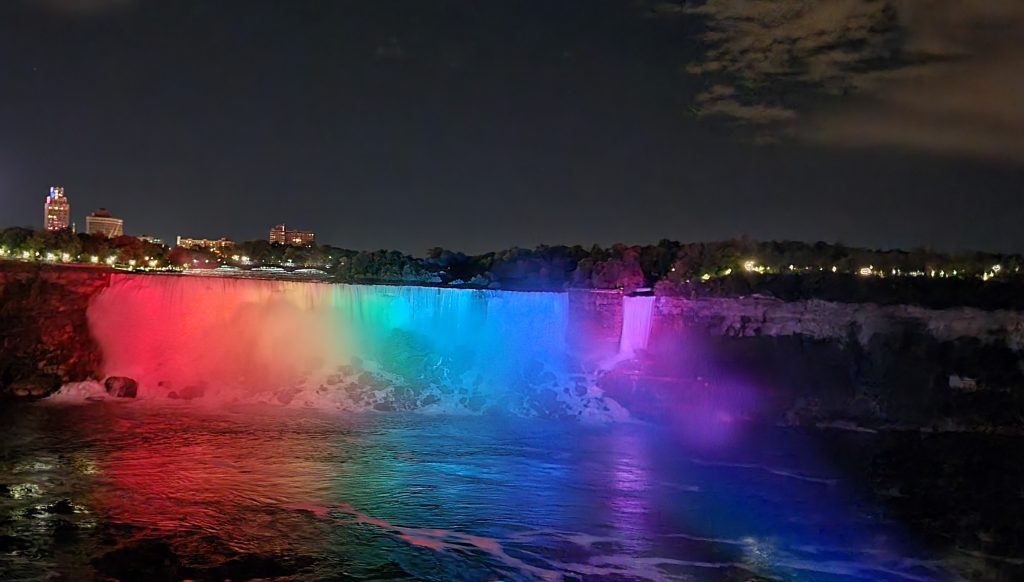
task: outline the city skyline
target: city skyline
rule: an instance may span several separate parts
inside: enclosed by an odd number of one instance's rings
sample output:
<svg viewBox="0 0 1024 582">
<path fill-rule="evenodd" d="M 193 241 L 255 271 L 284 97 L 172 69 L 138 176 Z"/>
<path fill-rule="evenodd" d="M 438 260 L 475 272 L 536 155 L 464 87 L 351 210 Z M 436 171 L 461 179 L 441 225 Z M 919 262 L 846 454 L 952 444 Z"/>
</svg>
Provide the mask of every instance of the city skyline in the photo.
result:
<svg viewBox="0 0 1024 582">
<path fill-rule="evenodd" d="M 249 236 L 233 237 L 222 234 L 216 239 L 209 239 L 195 236 L 195 228 L 189 227 L 178 228 L 171 226 L 169 231 L 173 233 L 169 236 L 159 235 L 155 236 L 148 233 L 135 234 L 123 230 L 124 219 L 116 218 L 122 230 L 112 236 L 126 235 L 163 245 L 165 240 L 185 240 L 215 242 L 226 240 L 232 241 L 249 241 L 267 239 L 271 242 L 281 242 L 275 239 L 275 230 L 284 228 L 284 224 L 278 224 L 270 229 L 270 236 Z M 1004 248 L 973 246 L 945 247 L 939 245 L 893 246 L 862 244 L 852 244 L 842 240 L 833 240 L 824 238 L 816 240 L 789 238 L 781 238 L 775 240 L 802 240 L 802 242 L 824 242 L 830 244 L 849 244 L 854 247 L 863 248 L 874 248 L 880 250 L 906 250 L 912 248 L 928 249 L 943 252 L 958 252 L 973 251 L 1011 253 L 1024 253 L 1024 248 Z M 649 244 L 665 239 L 686 242 L 710 242 L 724 240 L 731 238 L 754 238 L 745 233 L 730 237 L 688 240 L 684 238 L 658 237 L 654 239 L 641 241 L 625 240 L 614 241 L 605 245 L 615 244 L 638 245 Z M 63 186 L 51 186 L 44 202 L 43 230 L 61 230 L 49 228 L 51 200 L 57 195 L 65 205 L 70 198 L 65 194 Z M 315 243 L 315 236 L 313 231 L 289 228 L 276 236 L 276 238 L 289 238 L 286 233 L 297 233 L 293 242 L 286 244 L 302 246 Z M 86 228 L 81 232 L 92 233 L 88 225 L 89 219 L 97 216 L 97 212 L 110 214 L 106 207 L 101 207 L 85 215 Z M 77 223 L 68 206 L 66 210 L 68 223 L 67 228 L 75 231 Z M 11 223 L 0 225 L 0 229 L 14 226 L 35 229 L 35 225 L 28 223 Z M 242 229 L 236 228 L 230 230 L 250 233 L 259 229 L 251 225 L 245 225 Z M 577 244 L 591 244 L 578 241 L 562 241 L 554 244 L 572 245 Z M 418 256 L 423 251 L 398 249 Z M 352 248 L 331 241 L 322 244 Z M 528 246 L 512 245 L 506 248 L 531 248 Z M 539 246 L 551 246 L 548 242 L 540 241 Z M 179 234 L 187 230 L 192 233 L 188 236 Z M 495 249 L 478 249 L 483 252 Z M 464 249 L 452 249 L 460 252 Z M 753 239 L 757 240 L 771 240 L 769 239 Z M 222 233 L 228 229 L 221 229 Z M 433 245 L 427 248 L 438 247 Z M 596 242 L 592 244 L 602 245 Z"/>
<path fill-rule="evenodd" d="M 541 8 L 523 1 L 489 5 L 457 1 L 448 9 L 427 2 L 408 5 L 333 3 L 284 9 L 271 2 L 176 3 L 95 0 L 82 10 L 62 1 L 3 3 L 0 7 L 0 53 L 11 66 L 0 70 L 0 203 L 9 224 L 37 224 L 37 193 L 51 183 L 66 184 L 78 208 L 110 207 L 135 230 L 171 239 L 184 232 L 242 240 L 262 238 L 266 224 L 298 224 L 330 242 L 352 248 L 394 248 L 417 254 L 434 245 L 469 252 L 542 244 L 645 244 L 665 238 L 689 241 L 733 238 L 819 240 L 880 248 L 1024 250 L 1024 212 L 1023 114 L 1013 64 L 1024 58 L 1012 32 L 1024 17 L 1020 7 L 943 1 L 922 11 L 911 1 L 885 12 L 872 2 L 810 4 L 780 14 L 787 26 L 772 28 L 754 8 L 726 7 L 727 3 L 567 2 Z M 743 53 L 743 38 L 763 49 L 771 67 Z M 899 103 L 915 104 L 912 113 L 900 112 Z M 746 38 L 737 22 L 752 23 Z"/>
<path fill-rule="evenodd" d="M 65 192 L 64 186 L 50 186 L 44 202 L 43 230 L 68 230 L 76 231 L 76 223 L 71 209 L 70 198 Z M 124 230 L 124 219 L 113 216 L 107 208 L 101 207 L 85 215 L 83 234 L 101 234 L 109 238 L 114 238 L 124 235 L 162 244 L 162 238 L 146 234 L 132 234 Z M 290 245 L 306 246 L 315 243 L 315 234 L 307 230 L 290 228 L 286 230 L 283 223 L 270 228 L 269 242 Z M 220 247 L 227 238 L 222 236 L 218 239 L 208 239 L 185 236 L 178 234 L 169 240 L 181 241 L 183 240 L 195 242 L 195 246 L 205 246 Z M 35 230 L 34 225 L 22 224 L 7 224 L 0 227 L 21 226 Z M 191 243 L 183 246 L 191 247 Z"/>
</svg>

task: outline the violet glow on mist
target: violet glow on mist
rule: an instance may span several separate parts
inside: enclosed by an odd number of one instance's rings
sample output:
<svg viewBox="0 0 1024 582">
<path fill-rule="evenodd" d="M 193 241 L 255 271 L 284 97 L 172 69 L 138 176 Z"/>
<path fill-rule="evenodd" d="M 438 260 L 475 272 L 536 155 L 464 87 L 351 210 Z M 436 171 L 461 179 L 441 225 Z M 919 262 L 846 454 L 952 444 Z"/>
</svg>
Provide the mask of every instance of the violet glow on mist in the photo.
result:
<svg viewBox="0 0 1024 582">
<path fill-rule="evenodd" d="M 438 399 L 432 406 L 449 412 L 472 407 L 466 403 L 482 399 L 485 410 L 515 409 L 521 394 L 535 391 L 538 385 L 556 387 L 559 397 L 598 403 L 603 396 L 592 386 L 581 392 L 573 382 L 584 376 L 599 378 L 605 374 L 634 374 L 636 385 L 621 401 L 627 410 L 654 402 L 668 422 L 660 428 L 656 444 L 610 427 L 605 451 L 615 498 L 613 527 L 639 539 L 651 525 L 648 494 L 663 487 L 648 474 L 651 468 L 687 459 L 680 483 L 692 480 L 702 483 L 695 499 L 683 484 L 679 502 L 658 517 L 735 548 L 735 560 L 782 572 L 805 568 L 815 553 L 835 551 L 858 558 L 819 570 L 820 575 L 876 575 L 874 562 L 885 563 L 903 550 L 898 527 L 880 533 L 857 525 L 855 497 L 834 479 L 815 476 L 838 474 L 818 452 L 790 442 L 774 442 L 774 433 L 754 434 L 747 421 L 766 397 L 764 387 L 743 378 L 741 370 L 724 371 L 712 384 L 694 383 L 666 388 L 674 393 L 653 398 L 644 383 L 643 359 L 697 357 L 693 345 L 651 346 L 655 297 L 623 297 L 623 321 L 615 342 L 587 335 L 571 318 L 568 294 L 461 290 L 420 287 L 358 286 L 217 278 L 116 275 L 88 310 L 91 330 L 103 350 L 105 373 L 138 379 L 141 399 L 161 403 L 170 392 L 198 383 L 207 386 L 201 403 L 225 403 L 288 387 L 314 393 L 325 377 L 345 368 L 362 383 L 354 389 L 367 391 L 364 374 L 403 388 L 429 385 Z M 809 510 L 820 518 L 809 525 L 793 517 Z M 769 506 L 751 492 L 752 486 L 776 500 Z M 787 491 L 796 486 L 804 492 L 789 503 Z M 771 458 L 769 451 L 787 450 L 789 459 Z M 373 467 L 359 478 L 373 481 Z M 347 380 L 334 388 L 344 393 Z"/>
<path fill-rule="evenodd" d="M 606 333 L 571 320 L 568 293 L 532 293 L 397 286 L 359 286 L 264 280 L 117 275 L 89 307 L 90 328 L 103 352 L 105 374 L 137 378 L 142 399 L 155 400 L 195 387 L 202 387 L 204 403 L 232 401 L 289 390 L 308 405 L 321 406 L 326 388 L 349 397 L 382 384 L 432 390 L 431 402 L 446 410 L 462 409 L 518 412 L 523 395 L 545 389 L 544 398 L 557 398 L 577 413 L 603 395 L 594 386 L 605 373 L 641 373 L 652 332 L 655 297 L 622 297 L 623 318 L 614 343 L 598 336 Z M 674 425 L 693 442 L 717 447 L 730 439 L 736 425 L 756 407 L 757 389 L 730 378 L 713 387 L 672 387 L 671 399 L 661 393 L 655 405 L 675 419 Z M 652 402 L 642 386 L 624 396 L 623 404 L 640 408 Z M 676 359 L 689 347 L 676 344 L 667 352 L 661 344 L 657 358 Z M 599 406 L 616 409 L 619 403 L 604 398 Z M 350 398 L 341 407 L 354 407 Z"/>
</svg>

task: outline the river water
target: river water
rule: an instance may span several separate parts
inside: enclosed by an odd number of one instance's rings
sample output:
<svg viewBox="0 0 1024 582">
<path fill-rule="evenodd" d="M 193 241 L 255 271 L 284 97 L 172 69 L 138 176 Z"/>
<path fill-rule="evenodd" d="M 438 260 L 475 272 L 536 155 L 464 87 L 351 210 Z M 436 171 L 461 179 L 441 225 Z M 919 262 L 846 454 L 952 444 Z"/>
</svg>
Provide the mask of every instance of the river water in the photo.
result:
<svg viewBox="0 0 1024 582">
<path fill-rule="evenodd" d="M 825 460 L 834 456 L 819 437 L 779 429 L 751 430 L 728 446 L 705 447 L 671 431 L 635 424 L 594 425 L 534 419 L 387 414 L 343 415 L 255 406 L 206 412 L 186 405 L 155 408 L 108 402 L 77 406 L 33 405 L 5 410 L 0 417 L 6 428 L 0 456 L 0 577 L 6 580 L 115 578 L 124 580 L 247 579 L 258 576 L 294 580 L 754 580 L 943 580 L 969 574 L 995 579 L 1021 572 L 1012 560 L 997 563 L 925 542 L 887 509 L 862 495 L 854 466 Z M 862 436 L 849 433 L 848 450 L 863 449 Z"/>
</svg>

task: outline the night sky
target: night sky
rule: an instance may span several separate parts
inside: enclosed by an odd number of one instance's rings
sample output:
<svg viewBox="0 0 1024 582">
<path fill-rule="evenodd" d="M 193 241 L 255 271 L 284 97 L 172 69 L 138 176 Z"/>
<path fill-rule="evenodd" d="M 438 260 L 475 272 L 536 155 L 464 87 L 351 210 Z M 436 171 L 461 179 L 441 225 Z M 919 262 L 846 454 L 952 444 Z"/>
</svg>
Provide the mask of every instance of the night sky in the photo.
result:
<svg viewBox="0 0 1024 582">
<path fill-rule="evenodd" d="M 48 186 L 64 185 L 80 229 L 88 212 L 102 206 L 125 219 L 128 234 L 256 239 L 277 222 L 315 231 L 320 241 L 354 249 L 397 248 L 419 255 L 432 245 L 474 252 L 516 245 L 714 240 L 742 235 L 887 247 L 1024 251 L 1024 19 L 1024 2 L 976 0 L 642 2 L 638 1 L 281 1 L 7 0 L 0 2 L 0 225 L 39 225 Z"/>
</svg>

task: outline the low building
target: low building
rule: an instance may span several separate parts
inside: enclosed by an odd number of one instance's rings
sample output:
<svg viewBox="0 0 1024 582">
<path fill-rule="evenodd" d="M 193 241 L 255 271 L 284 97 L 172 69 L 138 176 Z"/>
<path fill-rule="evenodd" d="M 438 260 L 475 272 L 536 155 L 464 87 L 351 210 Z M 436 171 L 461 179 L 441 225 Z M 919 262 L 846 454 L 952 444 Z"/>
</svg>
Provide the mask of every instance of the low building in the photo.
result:
<svg viewBox="0 0 1024 582">
<path fill-rule="evenodd" d="M 225 252 L 235 246 L 235 241 L 223 237 L 215 240 L 211 239 L 188 238 L 177 236 L 176 246 L 191 249 L 204 249 L 220 253 Z"/>
<path fill-rule="evenodd" d="M 315 235 L 313 232 L 293 229 L 287 229 L 283 223 L 270 229 L 268 241 L 272 244 L 279 244 L 295 246 L 312 246 L 315 242 Z"/>
<path fill-rule="evenodd" d="M 60 186 L 52 186 L 44 203 L 44 228 L 48 231 L 57 231 L 67 229 L 71 226 L 70 219 L 70 203 L 68 199 L 64 194 L 64 188 Z"/>
<path fill-rule="evenodd" d="M 101 208 L 86 217 L 86 232 L 91 235 L 101 235 L 110 238 L 115 238 L 123 235 L 123 220 L 112 216 L 106 208 Z"/>
<path fill-rule="evenodd" d="M 140 235 L 135 238 L 141 241 L 157 245 L 163 245 L 163 242 L 161 238 L 149 235 Z"/>
</svg>

